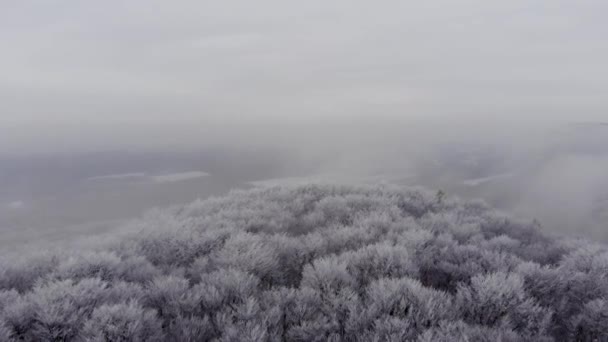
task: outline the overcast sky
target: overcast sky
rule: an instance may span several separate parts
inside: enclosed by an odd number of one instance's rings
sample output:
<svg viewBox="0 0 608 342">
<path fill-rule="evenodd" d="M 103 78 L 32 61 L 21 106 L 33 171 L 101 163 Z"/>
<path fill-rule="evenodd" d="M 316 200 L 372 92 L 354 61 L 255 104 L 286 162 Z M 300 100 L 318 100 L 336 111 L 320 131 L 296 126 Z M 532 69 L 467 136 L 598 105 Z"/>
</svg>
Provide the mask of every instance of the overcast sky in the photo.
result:
<svg viewBox="0 0 608 342">
<path fill-rule="evenodd" d="M 483 118 L 591 121 L 608 119 L 608 0 L 538 0 L 353 1 L 314 0 L 300 1 L 211 1 L 109 0 L 99 1 L 53 0 L 0 0 L 0 128 L 7 130 L 27 124 L 77 124 L 83 127 L 120 123 L 189 123 L 321 120 L 337 118 L 384 116 L 407 120 L 423 118 L 446 119 Z"/>
</svg>

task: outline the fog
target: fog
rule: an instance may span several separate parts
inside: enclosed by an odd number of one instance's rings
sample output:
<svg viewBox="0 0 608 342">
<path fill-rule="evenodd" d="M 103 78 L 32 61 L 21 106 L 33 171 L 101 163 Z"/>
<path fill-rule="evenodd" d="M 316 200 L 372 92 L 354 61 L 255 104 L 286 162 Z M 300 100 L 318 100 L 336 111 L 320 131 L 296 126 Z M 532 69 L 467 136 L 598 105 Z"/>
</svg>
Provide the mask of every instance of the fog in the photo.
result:
<svg viewBox="0 0 608 342">
<path fill-rule="evenodd" d="M 608 182 L 604 174 L 608 167 L 608 126 L 600 124 L 565 124 L 477 123 L 473 125 L 461 123 L 404 122 L 375 119 L 363 120 L 344 122 L 329 122 L 310 124 L 224 125 L 208 127 L 146 126 L 140 141 L 131 141 L 135 127 L 123 127 L 124 131 L 116 130 L 109 141 L 100 130 L 98 136 L 79 137 L 98 144 L 80 145 L 62 135 L 63 140 L 51 149 L 4 156 L 0 165 L 2 242 L 6 251 L 26 245 L 41 245 L 78 241 L 83 237 L 119 234 L 123 223 L 154 207 L 172 206 L 227 193 L 232 189 L 274 185 L 320 183 L 359 184 L 393 184 L 424 187 L 466 199 L 483 199 L 496 208 L 521 217 L 538 219 L 546 232 L 607 240 Z M 151 143 L 150 136 L 158 140 Z"/>
<path fill-rule="evenodd" d="M 29 0 L 0 0 L 0 341 L 565 341 L 608 341 L 608 41 L 607 0 L 415 1 L 407 0 L 213 1 L 109 0 L 93 2 Z"/>
<path fill-rule="evenodd" d="M 0 92 L 2 107 L 1 128 L 35 124 L 39 127 L 20 132 L 35 138 L 48 125 L 76 125 L 82 134 L 95 133 L 97 125 L 156 124 L 249 124 L 259 122 L 322 122 L 328 118 L 374 117 L 378 115 L 395 119 L 474 120 L 594 121 L 605 118 L 608 50 L 604 40 L 608 30 L 603 15 L 608 8 L 604 0 L 487 2 L 482 0 L 420 2 L 416 1 L 387 1 L 380 5 L 362 1 L 309 1 L 302 3 L 267 0 L 255 2 L 181 1 L 178 5 L 161 1 L 106 1 L 94 4 L 77 4 L 64 0 L 57 2 L 4 0 L 0 20 L 3 51 L 0 57 Z"/>
<path fill-rule="evenodd" d="M 0 75 L 0 227 L 4 242 L 49 240 L 48 232 L 77 232 L 83 224 L 82 235 L 104 231 L 152 207 L 173 205 L 262 184 L 316 181 L 393 183 L 422 186 L 467 198 L 482 198 L 503 211 L 538 219 L 548 231 L 605 239 L 608 192 L 605 174 L 608 164 L 606 115 L 608 82 L 606 24 L 602 14 L 608 10 L 604 1 L 441 1 L 430 3 L 391 0 L 380 5 L 361 1 L 306 1 L 215 2 L 109 1 L 94 3 L 4 1 L 0 15 Z"/>
</svg>

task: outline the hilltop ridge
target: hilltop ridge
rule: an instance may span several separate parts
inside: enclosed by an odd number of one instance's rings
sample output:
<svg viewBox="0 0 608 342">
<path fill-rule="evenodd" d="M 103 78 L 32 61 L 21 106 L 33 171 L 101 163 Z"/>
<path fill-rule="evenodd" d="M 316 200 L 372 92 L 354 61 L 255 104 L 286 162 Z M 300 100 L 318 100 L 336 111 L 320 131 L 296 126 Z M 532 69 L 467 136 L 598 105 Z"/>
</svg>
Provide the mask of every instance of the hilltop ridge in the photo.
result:
<svg viewBox="0 0 608 342">
<path fill-rule="evenodd" d="M 113 340 L 168 341 L 326 341 L 414 340 L 423 341 L 557 341 L 607 339 L 608 287 L 608 250 L 602 245 L 545 235 L 536 222 L 510 218 L 479 202 L 463 202 L 426 191 L 390 186 L 307 185 L 275 187 L 234 192 L 230 195 L 148 213 L 135 224 L 141 231 L 94 251 L 68 253 L 3 264 L 0 269 L 0 340 L 51 340 L 90 341 Z"/>
</svg>

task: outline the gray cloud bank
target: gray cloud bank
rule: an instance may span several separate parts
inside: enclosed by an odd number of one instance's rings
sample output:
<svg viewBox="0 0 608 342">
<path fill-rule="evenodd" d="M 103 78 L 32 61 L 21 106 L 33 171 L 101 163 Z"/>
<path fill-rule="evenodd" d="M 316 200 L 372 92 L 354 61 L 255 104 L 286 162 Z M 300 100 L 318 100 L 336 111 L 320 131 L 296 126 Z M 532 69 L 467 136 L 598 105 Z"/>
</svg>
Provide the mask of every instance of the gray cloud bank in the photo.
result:
<svg viewBox="0 0 608 342">
<path fill-rule="evenodd" d="M 422 3 L 418 1 L 387 1 L 377 5 L 362 1 L 316 1 L 298 2 L 272 1 L 240 1 L 222 2 L 106 1 L 94 3 L 27 1 L 5 1 L 0 16 L 0 38 L 4 44 L 0 64 L 1 128 L 32 124 L 78 123 L 84 129 L 100 124 L 151 123 L 236 123 L 268 120 L 292 122 L 379 115 L 409 119 L 475 119 L 600 120 L 608 105 L 606 101 L 608 46 L 604 38 L 608 29 L 602 14 L 608 9 L 605 1 L 512 1 L 499 3 L 475 0 Z"/>
</svg>

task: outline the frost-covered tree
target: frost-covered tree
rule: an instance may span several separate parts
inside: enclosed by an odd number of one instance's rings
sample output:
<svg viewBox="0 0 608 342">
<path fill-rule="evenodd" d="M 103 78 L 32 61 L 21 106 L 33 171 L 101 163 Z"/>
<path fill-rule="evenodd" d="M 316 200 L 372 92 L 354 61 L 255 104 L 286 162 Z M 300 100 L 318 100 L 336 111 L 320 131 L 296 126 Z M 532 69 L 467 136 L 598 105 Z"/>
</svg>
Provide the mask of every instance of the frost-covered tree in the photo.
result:
<svg viewBox="0 0 608 342">
<path fill-rule="evenodd" d="M 486 275 L 480 275 L 473 277 L 469 286 L 461 285 L 456 295 L 456 299 L 459 306 L 459 313 L 464 321 L 473 324 L 492 327 L 508 327 L 521 335 L 529 337 L 536 336 L 544 336 L 548 327 L 552 312 L 538 305 L 534 299 L 529 297 L 525 291 L 522 277 L 516 274 L 510 274 L 499 272 Z"/>
<path fill-rule="evenodd" d="M 608 341 L 608 249 L 604 245 L 550 236 L 541 231 L 539 224 L 498 214 L 481 202 L 462 202 L 430 192 L 387 186 L 352 186 L 310 185 L 238 191 L 223 197 L 162 210 L 154 210 L 133 224 L 139 232 L 89 251 L 39 255 L 15 260 L 0 260 L 0 341 L 397 341 Z"/>
<path fill-rule="evenodd" d="M 134 302 L 124 304 L 103 305 L 95 309 L 92 314 L 90 319 L 85 323 L 83 334 L 88 341 L 95 342 L 103 342 L 108 341 L 125 342 L 164 341 L 164 338 L 160 320 L 157 319 L 155 311 L 143 308 Z"/>
<path fill-rule="evenodd" d="M 578 341 L 601 341 L 608 340 L 608 301 L 605 299 L 596 299 L 587 303 L 586 303 L 580 314 L 576 317 L 574 319 L 572 323 L 574 333 L 572 337 Z"/>
</svg>

